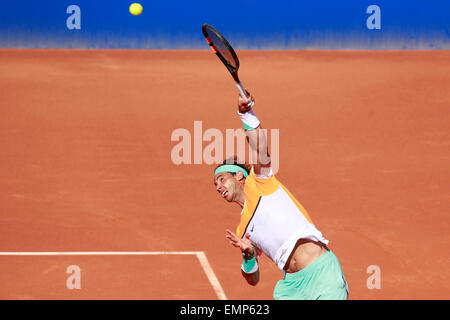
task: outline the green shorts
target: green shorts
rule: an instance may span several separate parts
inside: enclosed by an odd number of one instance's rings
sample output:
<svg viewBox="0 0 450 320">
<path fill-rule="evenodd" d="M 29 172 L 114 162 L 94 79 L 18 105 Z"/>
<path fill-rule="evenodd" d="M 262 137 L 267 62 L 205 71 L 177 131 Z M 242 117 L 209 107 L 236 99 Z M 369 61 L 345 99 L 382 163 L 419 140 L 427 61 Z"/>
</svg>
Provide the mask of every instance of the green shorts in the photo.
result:
<svg viewBox="0 0 450 320">
<path fill-rule="evenodd" d="M 348 296 L 348 286 L 337 258 L 331 250 L 329 250 L 312 263 L 300 271 L 293 273 L 285 273 L 285 277 L 278 282 L 274 290 L 274 299 L 279 300 L 316 300 L 320 299 L 327 300 L 346 300 Z"/>
</svg>

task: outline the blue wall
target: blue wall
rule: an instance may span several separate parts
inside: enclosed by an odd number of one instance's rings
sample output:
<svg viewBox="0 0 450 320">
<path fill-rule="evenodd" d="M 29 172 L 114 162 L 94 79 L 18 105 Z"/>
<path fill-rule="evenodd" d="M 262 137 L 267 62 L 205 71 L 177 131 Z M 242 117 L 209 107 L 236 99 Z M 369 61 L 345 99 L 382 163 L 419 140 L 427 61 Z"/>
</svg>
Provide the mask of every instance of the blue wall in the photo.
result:
<svg viewBox="0 0 450 320">
<path fill-rule="evenodd" d="M 201 31 L 201 25 L 206 22 L 213 25 L 223 33 L 237 49 L 445 49 L 450 49 L 450 0 L 430 0 L 426 1 L 408 0 L 244 0 L 227 1 L 181 0 L 174 1 L 133 0 L 0 0 L 0 47 L 43 48 L 138 48 L 161 49 L 207 49 Z M 66 26 L 67 15 L 66 10 L 71 3 L 81 7 L 81 30 L 69 30 Z M 369 30 L 366 26 L 366 21 L 369 16 L 366 12 L 367 6 L 377 4 L 381 9 L 381 30 Z M 142 3 L 144 10 L 141 16 L 132 16 L 128 11 L 129 5 L 134 1 Z"/>
</svg>

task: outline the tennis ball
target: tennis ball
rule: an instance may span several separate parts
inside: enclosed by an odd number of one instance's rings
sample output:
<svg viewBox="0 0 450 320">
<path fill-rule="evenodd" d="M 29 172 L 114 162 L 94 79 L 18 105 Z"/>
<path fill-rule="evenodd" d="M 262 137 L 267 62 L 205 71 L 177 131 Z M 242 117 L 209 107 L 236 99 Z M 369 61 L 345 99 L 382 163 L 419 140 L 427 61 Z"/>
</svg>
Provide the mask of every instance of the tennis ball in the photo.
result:
<svg viewBox="0 0 450 320">
<path fill-rule="evenodd" d="M 143 8 L 141 4 L 139 3 L 132 3 L 129 8 L 129 10 L 131 14 L 136 16 L 141 14 L 143 10 Z"/>
</svg>

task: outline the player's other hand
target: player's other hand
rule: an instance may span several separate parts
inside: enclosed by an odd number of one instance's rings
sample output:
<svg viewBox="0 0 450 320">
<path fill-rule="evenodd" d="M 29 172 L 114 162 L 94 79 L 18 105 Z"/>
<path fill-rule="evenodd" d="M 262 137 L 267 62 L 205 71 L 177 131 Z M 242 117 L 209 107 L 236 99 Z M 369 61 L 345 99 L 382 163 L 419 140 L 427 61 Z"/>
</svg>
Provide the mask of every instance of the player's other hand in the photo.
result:
<svg viewBox="0 0 450 320">
<path fill-rule="evenodd" d="M 246 90 L 248 98 L 245 99 L 243 98 L 239 95 L 238 100 L 238 109 L 240 113 L 245 113 L 251 110 L 251 108 L 254 103 L 254 99 L 252 95 L 247 91 Z"/>
<path fill-rule="evenodd" d="M 250 256 L 255 255 L 255 249 L 250 240 L 249 241 L 250 235 L 251 234 L 246 234 L 245 238 L 240 238 L 230 230 L 226 229 L 226 238 L 230 240 L 230 244 L 236 247 L 240 248 L 241 252 L 247 254 L 245 255 Z"/>
</svg>

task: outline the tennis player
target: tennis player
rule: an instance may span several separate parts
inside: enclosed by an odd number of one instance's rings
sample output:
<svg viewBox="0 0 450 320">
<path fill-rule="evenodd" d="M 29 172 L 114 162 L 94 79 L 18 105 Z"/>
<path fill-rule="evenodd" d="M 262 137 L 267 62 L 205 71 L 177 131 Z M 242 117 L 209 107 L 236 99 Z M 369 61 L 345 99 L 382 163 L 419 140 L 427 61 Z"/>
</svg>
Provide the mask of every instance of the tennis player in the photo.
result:
<svg viewBox="0 0 450 320">
<path fill-rule="evenodd" d="M 226 229 L 226 236 L 232 245 L 240 249 L 243 256 L 241 271 L 243 276 L 250 285 L 256 285 L 259 281 L 259 272 L 258 259 L 263 251 L 284 273 L 284 278 L 277 283 L 273 294 L 275 299 L 312 299 L 343 300 L 348 298 L 348 287 L 338 259 L 327 246 L 328 242 L 314 224 L 305 210 L 284 185 L 280 183 L 272 172 L 265 134 L 258 119 L 250 106 L 255 102 L 251 95 L 246 99 L 238 98 L 238 114 L 247 133 L 247 140 L 253 152 L 257 152 L 258 158 L 257 164 L 250 166 L 238 163 L 236 158 L 225 161 L 214 170 L 214 184 L 221 197 L 227 201 L 236 203 L 242 208 L 240 222 L 235 233 Z"/>
</svg>

